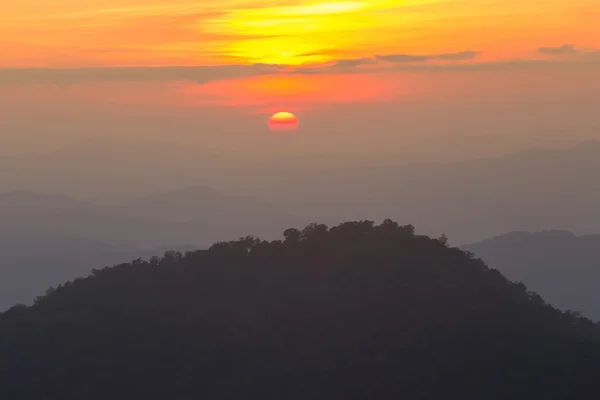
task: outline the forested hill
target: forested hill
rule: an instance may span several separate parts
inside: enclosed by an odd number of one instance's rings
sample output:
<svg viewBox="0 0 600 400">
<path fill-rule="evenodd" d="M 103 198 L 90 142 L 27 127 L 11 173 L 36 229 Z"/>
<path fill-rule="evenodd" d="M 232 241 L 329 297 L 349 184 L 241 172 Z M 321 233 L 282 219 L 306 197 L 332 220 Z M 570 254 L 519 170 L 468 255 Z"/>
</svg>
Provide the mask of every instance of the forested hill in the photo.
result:
<svg viewBox="0 0 600 400">
<path fill-rule="evenodd" d="M 302 230 L 288 229 L 282 241 L 262 242 L 252 237 L 212 246 L 209 250 L 189 253 L 168 253 L 163 257 L 96 270 L 91 277 L 66 283 L 39 298 L 32 307 L 16 306 L 0 316 L 0 398 L 9 400 L 73 399 L 161 399 L 437 399 L 545 399 L 597 399 L 600 392 L 600 328 L 587 319 L 555 310 L 521 284 L 514 284 L 464 251 L 448 247 L 444 240 L 415 235 L 413 226 L 401 226 L 389 220 L 377 226 L 370 222 L 349 222 L 333 228 L 315 224 Z"/>
</svg>

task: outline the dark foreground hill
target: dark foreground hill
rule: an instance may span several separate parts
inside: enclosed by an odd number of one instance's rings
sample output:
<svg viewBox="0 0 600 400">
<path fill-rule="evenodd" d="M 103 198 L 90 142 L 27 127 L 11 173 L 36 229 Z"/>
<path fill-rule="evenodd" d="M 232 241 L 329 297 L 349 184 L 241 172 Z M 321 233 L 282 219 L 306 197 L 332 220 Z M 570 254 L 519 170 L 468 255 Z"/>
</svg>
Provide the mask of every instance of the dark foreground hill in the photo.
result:
<svg viewBox="0 0 600 400">
<path fill-rule="evenodd" d="M 145 262 L 140 260 L 96 271 L 89 278 L 76 280 L 49 291 L 31 307 L 16 306 L 0 316 L 0 398 L 5 399 L 262 399 L 596 399 L 600 386 L 600 333 L 597 325 L 575 315 L 557 311 L 520 284 L 514 284 L 467 253 L 446 246 L 445 241 L 416 235 L 413 228 L 387 221 L 377 227 L 369 222 L 351 222 L 329 229 L 321 224 L 284 232 L 285 241 L 264 242 L 251 238 L 215 245 L 207 251 L 185 254 L 173 253 Z"/>
</svg>

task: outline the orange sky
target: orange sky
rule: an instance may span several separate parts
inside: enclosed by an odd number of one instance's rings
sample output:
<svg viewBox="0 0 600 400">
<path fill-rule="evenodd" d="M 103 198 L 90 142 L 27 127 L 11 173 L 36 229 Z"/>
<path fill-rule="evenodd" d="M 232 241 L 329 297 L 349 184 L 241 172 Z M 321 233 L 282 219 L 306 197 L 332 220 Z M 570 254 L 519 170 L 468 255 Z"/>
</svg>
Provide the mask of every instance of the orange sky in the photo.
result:
<svg viewBox="0 0 600 400">
<path fill-rule="evenodd" d="M 516 97 L 551 90 L 559 94 L 568 89 L 583 97 L 586 93 L 600 70 L 600 2 L 596 0 L 348 0 L 314 1 L 292 0 L 57 0 L 21 0 L 16 2 L 0 1 L 0 103 L 6 111 L 16 104 L 47 104 L 83 102 L 96 111 L 101 104 L 145 105 L 187 108 L 213 107 L 251 114 L 270 114 L 280 111 L 299 112 L 321 110 L 333 105 L 392 103 L 405 100 L 462 99 L 475 96 L 485 87 L 486 98 L 499 98 L 509 91 Z"/>
<path fill-rule="evenodd" d="M 538 47 L 573 44 L 583 49 L 600 49 L 600 3 L 596 0 L 361 0 L 354 1 L 248 0 L 85 0 L 21 0 L 0 2 L 0 67 L 152 66 L 238 64 L 257 63 L 300 64 L 392 54 L 430 55 L 471 51 L 481 52 L 480 61 L 533 58 Z"/>
</svg>

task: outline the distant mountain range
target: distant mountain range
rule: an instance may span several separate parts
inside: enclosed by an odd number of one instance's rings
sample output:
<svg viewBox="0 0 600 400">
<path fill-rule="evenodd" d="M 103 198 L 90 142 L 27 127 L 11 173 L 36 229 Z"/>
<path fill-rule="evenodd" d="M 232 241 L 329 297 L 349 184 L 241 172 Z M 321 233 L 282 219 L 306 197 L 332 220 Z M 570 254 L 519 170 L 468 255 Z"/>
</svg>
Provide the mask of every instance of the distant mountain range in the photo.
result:
<svg viewBox="0 0 600 400">
<path fill-rule="evenodd" d="M 209 243 L 236 235 L 255 233 L 263 235 L 277 235 L 291 223 L 297 222 L 297 218 L 280 211 L 269 205 L 252 199 L 225 195 L 210 189 L 197 187 L 149 196 L 116 206 L 102 206 L 60 195 L 43 195 L 27 191 L 12 192 L 0 195 L 0 217 L 3 223 L 0 227 L 0 233 L 29 233 L 55 235 L 100 241 L 111 244 L 144 247 L 153 247 L 167 244 L 192 243 Z"/>
<path fill-rule="evenodd" d="M 600 320 L 600 235 L 578 236 L 570 232 L 553 230 L 533 233 L 527 232 L 514 232 L 470 245 L 462 246 L 464 250 L 469 251 L 481 258 L 491 267 L 497 269 L 511 280 L 524 282 L 530 289 L 538 293 L 553 305 L 564 310 L 570 309 L 596 320 Z"/>
<path fill-rule="evenodd" d="M 600 186 L 597 181 L 600 168 L 600 141 L 590 141 L 566 150 L 530 150 L 495 159 L 482 159 L 449 164 L 411 164 L 399 167 L 381 167 L 320 171 L 308 179 L 315 187 L 314 191 L 302 187 L 302 193 L 289 189 L 281 205 L 288 205 L 290 212 L 346 218 L 365 218 L 379 220 L 389 217 L 415 225 L 423 233 L 433 235 L 446 233 L 454 244 L 469 243 L 515 230 L 534 231 L 553 229 L 565 229 L 582 235 L 600 231 Z"/>
<path fill-rule="evenodd" d="M 60 195 L 42 195 L 27 191 L 10 192 L 0 195 L 0 297 L 0 310 L 17 302 L 28 303 L 48 287 L 64 280 L 87 275 L 91 269 L 139 258 L 160 255 L 170 249 L 186 249 L 206 247 L 216 241 L 252 234 L 261 235 L 266 238 L 280 236 L 284 229 L 295 224 L 300 220 L 275 209 L 267 204 L 247 198 L 228 196 L 206 188 L 195 187 L 179 191 L 148 196 L 117 206 L 101 206 Z"/>
<path fill-rule="evenodd" d="M 450 163 L 415 163 L 398 155 L 396 162 L 385 156 L 386 163 L 366 159 L 356 162 L 339 163 L 337 159 L 326 155 L 275 161 L 242 159 L 235 161 L 208 150 L 200 152 L 172 147 L 149 146 L 116 148 L 106 145 L 74 147 L 44 156 L 0 157 L 0 189 L 5 191 L 26 188 L 42 193 L 59 193 L 104 204 L 115 204 L 156 193 L 176 193 L 180 188 L 200 186 L 265 202 L 285 212 L 315 220 L 336 222 L 349 219 L 368 219 L 380 221 L 387 217 L 413 224 L 423 233 L 432 235 L 447 234 L 453 244 L 469 243 L 515 230 L 534 231 L 559 228 L 585 235 L 600 231 L 600 187 L 597 183 L 597 173 L 600 169 L 600 141 L 589 141 L 570 148 L 523 151 L 507 156 Z M 156 199 L 151 200 L 156 204 L 172 200 Z M 171 220 L 181 222 L 180 217 Z"/>
<path fill-rule="evenodd" d="M 257 165 L 252 169 L 224 165 L 216 153 L 207 158 L 182 156 L 179 164 L 167 154 L 155 154 L 156 159 L 132 155 L 132 160 L 124 164 L 128 149 L 122 149 L 117 161 L 103 158 L 107 149 L 102 147 L 87 165 L 84 154 L 78 154 L 79 171 L 61 164 L 58 155 L 26 164 L 20 159 L 0 158 L 0 187 L 42 183 L 40 192 L 48 194 L 53 183 L 57 183 L 56 192 L 73 186 L 84 191 L 93 187 L 96 194 L 109 189 L 118 192 L 119 185 L 137 181 L 140 170 L 149 169 L 137 187 L 124 190 L 130 198 L 133 192 L 155 193 L 111 205 L 101 205 L 62 195 L 44 195 L 28 191 L 14 191 L 0 195 L 0 238 L 19 238 L 21 245 L 8 245 L 0 259 L 0 281 L 5 280 L 7 270 L 14 267 L 15 256 L 25 249 L 45 249 L 38 258 L 42 261 L 49 250 L 43 246 L 57 239 L 55 249 L 72 250 L 73 239 L 89 250 L 87 254 L 106 254 L 108 245 L 115 258 L 90 257 L 98 261 L 82 263 L 63 259 L 60 251 L 54 252 L 52 264 L 89 270 L 88 265 L 124 260 L 150 249 L 174 247 L 181 245 L 206 246 L 216 241 L 252 234 L 268 239 L 279 237 L 284 229 L 318 220 L 330 224 L 349 219 L 381 221 L 388 217 L 416 226 L 418 232 L 430 235 L 447 234 L 452 244 L 473 243 L 511 231 L 539 231 L 558 229 L 584 235 L 600 231 L 600 188 L 597 177 L 600 166 L 600 141 L 589 141 L 568 149 L 526 151 L 499 158 L 475 160 L 449 164 L 415 163 L 386 166 L 362 166 L 291 163 L 278 169 L 268 165 Z M 576 303 L 567 301 L 566 295 L 556 300 L 544 287 L 536 287 L 537 280 L 527 276 L 523 280 L 559 306 L 586 310 L 587 300 Z M 156 187 L 180 186 L 181 182 L 202 182 L 209 175 L 211 188 L 197 184 L 184 189 L 156 191 Z M 29 283 L 36 293 L 53 283 L 52 278 Z M 107 170 L 123 168 L 123 176 L 116 176 L 112 181 Z M 49 263 L 30 261 L 31 269 L 46 268 Z M 164 165 L 169 166 L 152 181 L 149 176 Z M 491 259 L 487 260 L 492 266 L 505 267 Z M 72 165 L 75 153 L 65 151 L 64 156 L 70 155 Z M 509 278 L 522 279 L 506 271 Z M 71 276 L 65 272 L 58 281 Z M 20 175 L 32 178 L 19 181 Z"/>
<path fill-rule="evenodd" d="M 93 268 L 100 268 L 140 258 L 146 259 L 152 256 L 164 254 L 167 249 L 192 250 L 193 246 L 168 246 L 144 249 L 120 245 L 111 245 L 99 241 L 45 234 L 23 233 L 3 233 L 0 237 L 0 311 L 18 303 L 30 304 L 34 298 L 42 293 L 48 288 L 66 280 L 87 276 Z"/>
<path fill-rule="evenodd" d="M 273 222 L 273 218 L 280 220 L 288 218 L 291 223 L 292 218 L 265 202 L 261 202 L 248 197 L 234 196 L 228 196 L 210 188 L 200 187 L 193 187 L 166 193 L 144 197 L 131 201 L 120 207 L 113 207 L 112 210 L 122 214 L 139 218 L 149 219 L 153 218 L 168 221 L 182 223 L 198 222 L 216 224 L 221 224 L 238 227 L 248 225 L 254 228 L 257 225 L 267 225 Z"/>
</svg>

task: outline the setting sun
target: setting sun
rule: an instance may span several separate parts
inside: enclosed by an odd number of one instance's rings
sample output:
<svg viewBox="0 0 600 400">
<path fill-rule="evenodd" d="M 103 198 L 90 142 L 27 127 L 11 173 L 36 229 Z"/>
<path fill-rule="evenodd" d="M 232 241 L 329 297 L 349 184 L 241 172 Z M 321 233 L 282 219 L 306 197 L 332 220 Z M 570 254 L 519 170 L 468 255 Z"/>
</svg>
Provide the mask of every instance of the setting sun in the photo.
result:
<svg viewBox="0 0 600 400">
<path fill-rule="evenodd" d="M 291 131 L 296 130 L 299 126 L 299 122 L 297 117 L 292 114 L 288 112 L 280 112 L 275 114 L 270 118 L 268 123 L 269 127 L 272 131 Z"/>
</svg>

